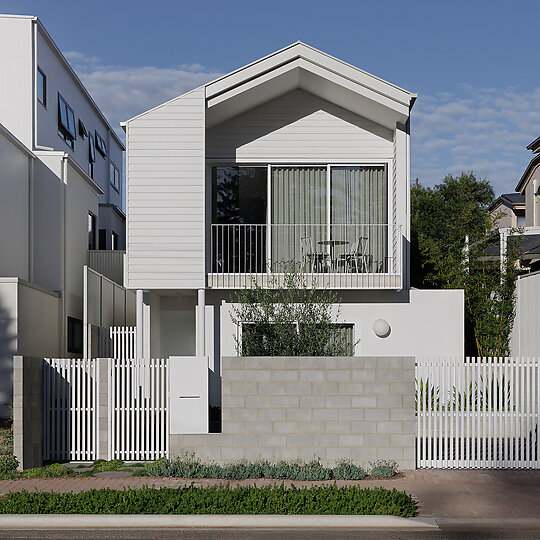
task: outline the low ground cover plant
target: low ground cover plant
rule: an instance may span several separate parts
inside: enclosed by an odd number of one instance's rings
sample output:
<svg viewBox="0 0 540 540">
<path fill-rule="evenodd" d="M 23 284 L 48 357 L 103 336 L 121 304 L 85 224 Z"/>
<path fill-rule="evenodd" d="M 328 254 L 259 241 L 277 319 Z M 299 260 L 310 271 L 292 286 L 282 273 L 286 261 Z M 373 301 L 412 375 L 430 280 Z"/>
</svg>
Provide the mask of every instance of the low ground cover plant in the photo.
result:
<svg viewBox="0 0 540 540">
<path fill-rule="evenodd" d="M 390 515 L 404 517 L 413 517 L 417 515 L 416 502 L 406 493 L 395 489 L 324 486 L 315 486 L 299 489 L 294 487 L 276 486 L 263 487 L 241 486 L 233 488 L 226 486 L 200 488 L 192 486 L 183 488 L 148 488 L 117 490 L 91 490 L 77 493 L 31 492 L 25 491 L 9 493 L 0 498 L 0 514 L 240 514 L 365 515 Z"/>
<path fill-rule="evenodd" d="M 313 481 L 338 479 L 343 480 L 362 480 L 367 474 L 364 469 L 348 460 L 342 460 L 334 467 L 325 467 L 317 458 L 308 462 L 298 461 L 279 461 L 274 463 L 264 460 L 252 462 L 242 461 L 221 465 L 211 462 L 205 462 L 193 455 L 170 459 L 164 458 L 146 466 L 146 474 L 153 476 L 159 476 L 189 478 L 214 478 L 239 480 L 261 478 L 299 480 Z"/>
<path fill-rule="evenodd" d="M 370 463 L 371 470 L 370 471 L 370 476 L 380 479 L 386 479 L 394 477 L 398 472 L 397 463 L 394 461 L 381 460 Z"/>
</svg>

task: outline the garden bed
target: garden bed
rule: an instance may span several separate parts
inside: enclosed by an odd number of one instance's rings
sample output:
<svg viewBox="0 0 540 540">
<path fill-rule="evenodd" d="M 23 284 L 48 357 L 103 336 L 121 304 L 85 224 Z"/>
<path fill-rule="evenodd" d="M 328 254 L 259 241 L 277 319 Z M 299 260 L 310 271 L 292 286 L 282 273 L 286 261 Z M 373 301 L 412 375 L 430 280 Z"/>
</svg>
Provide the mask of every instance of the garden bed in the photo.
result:
<svg viewBox="0 0 540 540">
<path fill-rule="evenodd" d="M 296 515 L 389 515 L 401 517 L 415 517 L 417 513 L 416 502 L 406 493 L 395 489 L 324 486 L 315 486 L 300 489 L 281 485 L 264 487 L 246 486 L 226 486 L 170 488 L 148 488 L 117 490 L 106 489 L 85 491 L 77 493 L 32 492 L 24 491 L 7 494 L 0 498 L 0 514 L 191 514 Z"/>
</svg>

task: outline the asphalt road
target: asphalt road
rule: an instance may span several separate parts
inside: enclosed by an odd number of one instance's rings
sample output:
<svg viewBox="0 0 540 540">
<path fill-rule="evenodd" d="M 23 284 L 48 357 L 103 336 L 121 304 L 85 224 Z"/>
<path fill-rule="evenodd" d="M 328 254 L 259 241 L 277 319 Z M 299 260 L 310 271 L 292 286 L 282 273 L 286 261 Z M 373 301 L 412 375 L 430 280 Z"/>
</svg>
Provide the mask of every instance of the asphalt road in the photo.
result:
<svg viewBox="0 0 540 540">
<path fill-rule="evenodd" d="M 0 538 L 21 539 L 117 539 L 142 539 L 217 540 L 298 540 L 302 539 L 317 540 L 329 539 L 336 540 L 362 539 L 371 540 L 401 540 L 426 539 L 432 540 L 475 539 L 500 539 L 519 540 L 540 539 L 540 530 L 533 531 L 521 530 L 480 530 L 476 528 L 469 530 L 455 530 L 427 531 L 417 532 L 413 531 L 377 530 L 346 530 L 342 529 L 322 530 L 307 529 L 303 530 L 271 529 L 214 529 L 210 530 L 194 529 L 135 529 L 131 530 L 121 529 L 68 530 L 64 529 L 32 530 L 0 530 Z"/>
</svg>

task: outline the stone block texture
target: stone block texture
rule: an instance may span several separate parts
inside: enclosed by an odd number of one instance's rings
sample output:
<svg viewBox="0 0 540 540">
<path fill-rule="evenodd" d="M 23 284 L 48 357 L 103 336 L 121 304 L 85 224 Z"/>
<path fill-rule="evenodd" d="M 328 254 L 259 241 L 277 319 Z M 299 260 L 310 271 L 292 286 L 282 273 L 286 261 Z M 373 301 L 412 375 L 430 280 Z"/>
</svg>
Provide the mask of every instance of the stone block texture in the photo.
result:
<svg viewBox="0 0 540 540">
<path fill-rule="evenodd" d="M 13 417 L 14 455 L 19 460 L 20 468 L 25 469 L 43 466 L 43 359 L 19 356 L 15 356 L 13 366 Z"/>
<path fill-rule="evenodd" d="M 326 465 L 334 465 L 339 459 L 347 458 L 361 464 L 380 459 L 391 459 L 396 461 L 402 469 L 413 469 L 415 465 L 415 411 L 413 405 L 415 388 L 414 373 L 415 357 L 370 358 L 366 357 L 300 357 L 294 358 L 274 357 L 224 357 L 222 364 L 222 433 L 202 435 L 170 435 L 170 452 L 172 456 L 195 452 L 198 457 L 223 463 L 241 459 L 255 460 L 259 458 L 271 460 L 320 458 Z"/>
</svg>

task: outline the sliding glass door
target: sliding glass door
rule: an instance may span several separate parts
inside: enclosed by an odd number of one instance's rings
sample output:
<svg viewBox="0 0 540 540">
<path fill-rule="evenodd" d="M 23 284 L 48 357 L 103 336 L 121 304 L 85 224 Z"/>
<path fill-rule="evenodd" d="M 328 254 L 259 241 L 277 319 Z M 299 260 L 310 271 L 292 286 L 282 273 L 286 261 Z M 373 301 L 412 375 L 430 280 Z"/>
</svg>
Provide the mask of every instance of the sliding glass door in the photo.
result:
<svg viewBox="0 0 540 540">
<path fill-rule="evenodd" d="M 388 193 L 386 171 L 384 166 L 355 167 L 331 167 L 331 194 L 330 215 L 332 236 L 346 243 L 350 255 L 347 264 L 352 270 L 374 272 L 387 272 L 388 222 Z"/>
<path fill-rule="evenodd" d="M 305 166 L 213 167 L 212 244 L 212 266 L 214 272 L 245 273 L 277 272 L 293 265 L 306 271 L 323 272 L 388 272 L 388 183 L 386 167 L 382 165 L 366 166 Z"/>
<path fill-rule="evenodd" d="M 296 266 L 311 266 L 315 263 L 320 266 L 320 261 L 315 261 L 316 252 L 321 250 L 320 242 L 326 239 L 327 207 L 327 167 L 271 167 L 271 224 L 272 266 L 275 271 L 289 267 L 294 264 Z"/>
<path fill-rule="evenodd" d="M 213 172 L 213 195 L 212 260 L 213 272 L 242 273 L 258 273 L 266 271 L 267 178 L 267 167 L 214 167 Z"/>
</svg>

